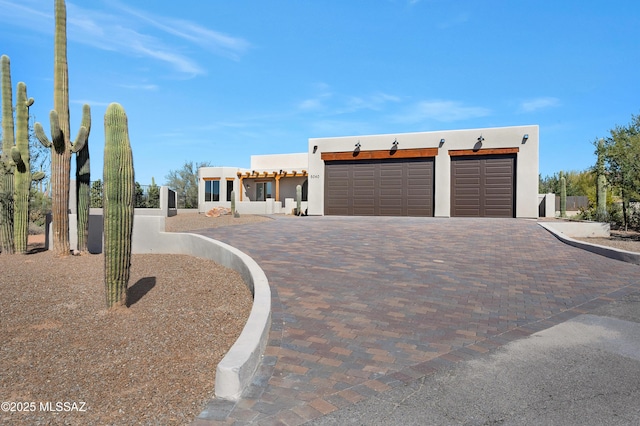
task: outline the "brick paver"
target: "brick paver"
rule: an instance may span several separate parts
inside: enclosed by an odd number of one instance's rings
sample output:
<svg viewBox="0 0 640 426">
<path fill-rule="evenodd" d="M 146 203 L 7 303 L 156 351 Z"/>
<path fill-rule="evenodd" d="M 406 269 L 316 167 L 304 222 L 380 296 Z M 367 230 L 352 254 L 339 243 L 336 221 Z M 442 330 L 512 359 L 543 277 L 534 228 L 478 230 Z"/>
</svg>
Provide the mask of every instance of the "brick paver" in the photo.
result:
<svg viewBox="0 0 640 426">
<path fill-rule="evenodd" d="M 271 221 L 244 226 L 195 231 L 234 246 L 253 257 L 265 271 L 272 289 L 273 321 L 268 348 L 256 377 L 239 403 L 212 401 L 197 424 L 299 424 L 374 395 L 554 325 L 640 289 L 638 266 L 616 261 L 563 244 L 532 220 L 356 217 L 278 217 Z"/>
</svg>

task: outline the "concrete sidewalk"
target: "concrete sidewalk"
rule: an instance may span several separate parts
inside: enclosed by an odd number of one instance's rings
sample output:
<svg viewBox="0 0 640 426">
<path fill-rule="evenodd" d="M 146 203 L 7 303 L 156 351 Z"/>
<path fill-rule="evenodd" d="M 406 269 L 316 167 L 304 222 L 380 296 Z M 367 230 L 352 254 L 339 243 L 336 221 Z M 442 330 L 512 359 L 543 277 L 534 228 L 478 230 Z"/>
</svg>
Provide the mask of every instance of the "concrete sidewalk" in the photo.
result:
<svg viewBox="0 0 640 426">
<path fill-rule="evenodd" d="M 372 406 L 350 418 L 357 423 L 360 416 L 379 406 L 398 392 L 401 401 L 424 383 L 476 359 L 492 362 L 490 355 L 506 349 L 508 344 L 569 321 L 640 291 L 638 266 L 616 261 L 563 244 L 532 220 L 353 217 L 279 217 L 275 220 L 246 226 L 202 230 L 197 232 L 236 247 L 255 259 L 267 275 L 272 291 L 272 327 L 261 367 L 240 402 L 212 400 L 194 424 L 272 424 L 297 425 L 313 420 L 326 422 L 372 400 Z M 472 409 L 483 393 L 476 390 L 462 406 L 484 419 L 485 413 Z M 424 401 L 416 400 L 414 421 L 422 424 L 427 411 Z M 464 424 L 466 420 L 433 417 L 434 424 Z M 407 424 L 401 417 L 386 417 L 385 424 Z M 538 362 L 535 372 L 552 360 L 567 358 L 565 354 Z M 501 409 L 498 400 L 486 401 L 486 410 Z M 638 369 L 627 364 L 631 378 Z M 525 382 L 517 373 L 514 386 Z M 348 419 L 336 418 L 337 424 Z"/>
</svg>

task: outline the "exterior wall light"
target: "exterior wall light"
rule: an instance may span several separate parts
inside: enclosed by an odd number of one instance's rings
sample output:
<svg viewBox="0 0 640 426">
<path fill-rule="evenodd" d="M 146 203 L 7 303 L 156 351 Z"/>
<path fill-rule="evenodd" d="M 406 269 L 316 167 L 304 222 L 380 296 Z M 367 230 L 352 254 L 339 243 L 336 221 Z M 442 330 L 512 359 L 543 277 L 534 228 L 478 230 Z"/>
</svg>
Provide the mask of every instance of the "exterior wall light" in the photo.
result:
<svg viewBox="0 0 640 426">
<path fill-rule="evenodd" d="M 480 137 L 479 136 L 477 140 L 480 144 L 481 143 L 485 140 L 483 136 L 481 134 Z"/>
<path fill-rule="evenodd" d="M 359 150 L 361 146 L 360 142 L 358 141 L 355 145 L 356 150 Z"/>
<path fill-rule="evenodd" d="M 315 154 L 318 148 L 317 144 L 316 146 L 315 144 L 313 147 L 313 153 Z"/>
<path fill-rule="evenodd" d="M 527 141 L 529 137 L 529 135 L 528 134 L 524 134 L 522 141 L 522 144 L 525 144 Z"/>
<path fill-rule="evenodd" d="M 392 144 L 393 147 L 396 148 L 397 148 L 398 144 L 399 144 L 396 138 Z"/>
<path fill-rule="evenodd" d="M 440 144 L 444 144 L 445 143 L 445 139 L 443 137 L 440 141 Z"/>
</svg>

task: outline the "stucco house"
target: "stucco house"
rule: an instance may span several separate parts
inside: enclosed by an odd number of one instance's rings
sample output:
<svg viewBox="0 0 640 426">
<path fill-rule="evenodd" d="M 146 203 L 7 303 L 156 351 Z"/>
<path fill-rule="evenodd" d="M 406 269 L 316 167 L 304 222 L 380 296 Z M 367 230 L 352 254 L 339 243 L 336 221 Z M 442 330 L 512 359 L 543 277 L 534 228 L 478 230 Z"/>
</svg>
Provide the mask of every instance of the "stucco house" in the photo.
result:
<svg viewBox="0 0 640 426">
<path fill-rule="evenodd" d="M 231 207 L 231 192 L 233 191 L 236 201 L 236 210 L 242 214 L 273 214 L 284 213 L 291 214 L 296 205 L 295 199 L 297 185 L 301 185 L 302 189 L 303 211 L 307 208 L 308 153 L 295 153 L 293 154 L 261 155 L 251 155 L 250 169 L 245 169 L 230 167 L 203 167 L 198 170 L 198 212 L 203 213 L 215 207 Z"/>
<path fill-rule="evenodd" d="M 216 205 L 230 206 L 230 188 L 235 188 L 237 210 L 241 213 L 291 213 L 295 204 L 295 186 L 303 186 L 303 210 L 310 215 L 360 215 L 466 217 L 538 217 L 539 126 L 535 125 L 507 127 L 308 139 L 308 153 L 277 155 L 251 156 L 251 170 L 225 167 L 203 168 L 199 170 L 199 211 L 204 212 Z"/>
</svg>

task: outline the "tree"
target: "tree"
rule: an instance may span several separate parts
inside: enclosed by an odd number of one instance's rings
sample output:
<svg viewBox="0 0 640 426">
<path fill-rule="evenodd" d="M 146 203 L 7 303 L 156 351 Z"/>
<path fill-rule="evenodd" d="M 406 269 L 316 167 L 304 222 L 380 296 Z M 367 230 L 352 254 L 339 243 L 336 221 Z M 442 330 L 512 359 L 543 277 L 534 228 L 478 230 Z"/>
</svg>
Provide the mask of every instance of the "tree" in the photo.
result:
<svg viewBox="0 0 640 426">
<path fill-rule="evenodd" d="M 632 116 L 632 122 L 625 126 L 617 126 L 610 131 L 610 136 L 604 139 L 603 145 L 595 141 L 596 154 L 603 157 L 605 175 L 610 186 L 619 191 L 622 204 L 623 225 L 626 231 L 629 223 L 628 209 L 630 201 L 640 199 L 640 115 Z"/>
<path fill-rule="evenodd" d="M 103 192 L 103 186 L 102 181 L 99 179 L 92 183 L 90 193 L 90 208 L 102 208 L 103 206 L 102 198 Z"/>
<path fill-rule="evenodd" d="M 178 200 L 178 208 L 198 208 L 198 169 L 202 167 L 211 167 L 211 164 L 207 162 L 196 163 L 192 162 L 186 162 L 180 170 L 172 170 L 165 178 L 168 186 L 176 192 Z"/>
<path fill-rule="evenodd" d="M 148 188 L 148 194 L 147 207 L 152 208 L 160 208 L 160 188 L 155 182 L 154 178 L 152 176 L 151 184 Z"/>
<path fill-rule="evenodd" d="M 139 182 L 135 181 L 134 203 L 134 207 L 137 208 L 145 208 L 146 206 L 146 200 L 144 194 L 144 190 Z"/>
<path fill-rule="evenodd" d="M 590 200 L 595 196 L 595 177 L 592 171 L 588 170 L 582 171 L 571 170 L 573 171 L 563 172 L 566 182 L 566 186 L 567 196 L 588 196 Z M 539 194 L 551 193 L 560 194 L 560 177 L 559 173 L 550 176 L 543 177 L 539 174 Z"/>
</svg>

